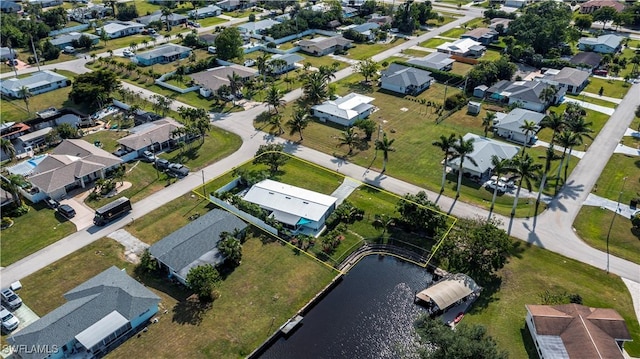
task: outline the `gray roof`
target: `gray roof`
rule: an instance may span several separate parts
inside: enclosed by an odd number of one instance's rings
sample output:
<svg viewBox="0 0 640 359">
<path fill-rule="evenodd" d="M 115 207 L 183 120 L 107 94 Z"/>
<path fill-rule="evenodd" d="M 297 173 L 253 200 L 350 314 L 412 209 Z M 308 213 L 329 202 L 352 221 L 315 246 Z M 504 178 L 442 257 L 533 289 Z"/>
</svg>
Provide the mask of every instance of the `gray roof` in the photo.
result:
<svg viewBox="0 0 640 359">
<path fill-rule="evenodd" d="M 406 87 L 411 86 L 415 86 L 419 87 L 428 82 L 430 82 L 434 79 L 430 76 L 431 73 L 427 71 L 415 68 L 394 63 L 392 63 L 387 69 L 381 72 L 381 77 L 380 82 L 385 83 L 393 84 L 393 85 Z"/>
<path fill-rule="evenodd" d="M 260 20 L 260 21 L 244 23 L 244 24 L 238 26 L 239 29 L 243 29 L 248 32 L 257 32 L 269 29 L 273 26 L 277 24 L 279 24 L 279 22 L 271 19 L 267 19 L 263 20 Z"/>
<path fill-rule="evenodd" d="M 337 46 L 345 46 L 349 45 L 354 41 L 343 38 L 342 36 L 335 36 L 327 38 L 316 38 L 309 40 L 302 40 L 298 42 L 299 46 L 304 47 L 302 46 L 316 47 L 320 50 L 325 50 L 332 47 Z"/>
<path fill-rule="evenodd" d="M 298 62 L 303 61 L 305 58 L 297 54 L 293 53 L 291 54 L 277 54 L 272 56 L 269 60 L 269 62 L 270 62 L 276 59 L 284 60 L 287 64 L 288 65 L 294 64 Z"/>
<path fill-rule="evenodd" d="M 11 11 L 15 10 L 16 11 L 22 10 L 21 9 L 21 5 L 13 1 L 0 1 L 0 7 L 1 9 L 5 9 Z"/>
<path fill-rule="evenodd" d="M 29 348 L 33 345 L 63 346 L 84 330 L 115 311 L 129 321 L 139 316 L 149 309 L 156 306 L 160 301 L 159 297 L 122 271 L 113 266 L 68 292 L 64 296 L 69 301 L 18 332 L 8 340 L 16 345 L 25 344 Z M 42 358 L 42 353 L 30 352 L 19 352 L 22 359 Z"/>
<path fill-rule="evenodd" d="M 356 26 L 352 28 L 351 29 L 359 33 L 364 33 L 373 29 L 379 29 L 380 27 L 381 26 L 376 23 L 372 22 L 368 22 Z"/>
<path fill-rule="evenodd" d="M 158 10 L 149 15 L 143 16 L 136 18 L 137 22 L 147 25 L 152 22 L 156 21 L 160 21 L 164 22 L 167 18 L 162 15 L 162 11 Z M 172 13 L 168 16 L 168 22 L 180 21 L 188 19 L 188 17 L 180 14 Z"/>
<path fill-rule="evenodd" d="M 175 129 L 184 127 L 183 125 L 170 118 L 167 118 L 144 125 L 147 126 L 143 131 L 136 132 L 117 140 L 118 143 L 136 151 L 147 147 L 154 143 L 163 143 L 171 139 L 172 133 Z"/>
<path fill-rule="evenodd" d="M 544 103 L 540 98 L 540 95 L 544 89 L 551 85 L 537 81 L 517 81 L 513 82 L 505 80 L 502 80 L 492 86 L 487 91 L 490 93 L 499 93 L 511 99 L 525 101 L 535 103 Z"/>
<path fill-rule="evenodd" d="M 595 68 L 601 63 L 602 59 L 602 55 L 594 52 L 579 52 L 571 58 L 570 62 L 577 65 L 581 64 L 585 64 L 591 67 Z"/>
<path fill-rule="evenodd" d="M 611 34 L 606 34 L 608 35 L 603 35 L 596 38 L 584 37 L 579 40 L 579 44 L 586 46 L 591 46 L 602 45 L 607 46 L 614 49 L 618 47 L 623 39 L 623 37 Z"/>
<path fill-rule="evenodd" d="M 451 58 L 451 55 L 445 53 L 439 52 L 434 52 L 422 58 L 410 59 L 407 63 L 439 70 L 445 67 L 450 65 L 456 61 Z"/>
<path fill-rule="evenodd" d="M 223 10 L 221 8 L 215 5 L 209 5 L 209 6 L 198 8 L 194 10 L 191 10 L 187 12 L 189 16 L 193 16 L 197 13 L 198 15 L 202 14 L 213 13 Z"/>
<path fill-rule="evenodd" d="M 168 57 L 184 53 L 185 52 L 190 52 L 191 48 L 185 46 L 169 43 L 170 44 L 165 44 L 157 47 L 151 50 L 137 54 L 135 58 L 147 59 L 151 59 L 156 58 L 162 56 L 166 56 Z"/>
<path fill-rule="evenodd" d="M 540 113 L 520 108 L 516 108 L 510 112 L 500 119 L 498 123 L 494 125 L 494 127 L 503 129 L 511 131 L 518 133 L 524 134 L 520 128 L 524 123 L 525 120 L 535 122 L 538 127 L 543 118 L 544 119 L 545 115 Z"/>
<path fill-rule="evenodd" d="M 189 75 L 192 80 L 203 88 L 215 91 L 224 85 L 229 85 L 230 83 L 228 77 L 235 73 L 242 78 L 248 78 L 258 76 L 258 71 L 254 69 L 236 64 L 233 64 L 228 66 L 222 66 L 210 69 Z"/>
<path fill-rule="evenodd" d="M 552 80 L 562 84 L 573 85 L 571 86 L 577 87 L 581 86 L 584 82 L 588 80 L 590 73 L 585 71 L 569 67 L 565 67 L 556 74 L 552 76 Z"/>
<path fill-rule="evenodd" d="M 0 83 L 2 87 L 8 90 L 17 92 L 24 86 L 31 90 L 31 89 L 63 80 L 68 79 L 64 76 L 56 73 L 52 71 L 46 70 L 36 72 L 26 77 L 22 78 L 13 78 L 0 80 Z"/>
<path fill-rule="evenodd" d="M 474 150 L 468 157 L 473 158 L 476 162 L 475 166 L 471 161 L 464 161 L 464 169 L 468 169 L 480 173 L 485 173 L 488 169 L 493 168 L 491 161 L 493 154 L 502 159 L 510 159 L 516 155 L 519 151 L 519 147 L 514 145 L 479 136 L 471 133 L 466 133 L 463 138 L 465 140 L 473 139 Z M 459 168 L 460 158 L 455 158 L 447 162 L 457 168 Z"/>
<path fill-rule="evenodd" d="M 222 232 L 232 232 L 236 229 L 241 230 L 246 228 L 247 224 L 232 214 L 220 209 L 213 209 L 192 222 L 179 229 L 152 245 L 149 249 L 150 253 L 158 260 L 177 272 L 179 276 L 185 279 L 189 269 L 198 265 L 207 264 L 217 265 L 224 260 L 222 254 L 218 251 L 217 246 Z"/>
<path fill-rule="evenodd" d="M 100 38 L 98 36 L 91 34 L 87 33 L 72 32 L 65 34 L 64 34 L 57 37 L 49 41 L 54 45 L 57 46 L 64 44 L 70 43 L 74 40 L 79 40 L 80 37 L 84 35 L 85 36 L 92 40 Z"/>
</svg>

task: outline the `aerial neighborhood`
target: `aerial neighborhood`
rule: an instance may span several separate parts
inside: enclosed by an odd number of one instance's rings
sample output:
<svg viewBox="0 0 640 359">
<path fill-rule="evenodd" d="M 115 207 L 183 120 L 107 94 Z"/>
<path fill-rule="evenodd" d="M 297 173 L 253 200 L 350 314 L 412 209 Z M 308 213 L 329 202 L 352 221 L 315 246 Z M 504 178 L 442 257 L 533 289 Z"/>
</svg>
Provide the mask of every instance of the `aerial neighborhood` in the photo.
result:
<svg viewBox="0 0 640 359">
<path fill-rule="evenodd" d="M 640 358 L 640 1 L 440 0 L 436 1 L 306 0 L 116 1 L 0 0 L 0 218 L 1 358 L 265 358 L 338 357 L 361 358 Z"/>
</svg>

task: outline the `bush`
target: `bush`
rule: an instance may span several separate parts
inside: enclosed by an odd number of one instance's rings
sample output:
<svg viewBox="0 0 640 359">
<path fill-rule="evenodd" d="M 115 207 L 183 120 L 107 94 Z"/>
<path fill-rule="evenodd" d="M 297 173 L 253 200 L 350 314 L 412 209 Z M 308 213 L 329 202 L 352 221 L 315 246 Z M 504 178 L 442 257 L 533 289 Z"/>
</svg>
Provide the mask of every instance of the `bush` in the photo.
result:
<svg viewBox="0 0 640 359">
<path fill-rule="evenodd" d="M 448 97 L 445 101 L 444 105 L 444 109 L 448 111 L 452 110 L 456 110 L 461 108 L 465 106 L 467 100 L 463 93 L 458 93 L 456 94 Z"/>
<path fill-rule="evenodd" d="M 393 62 L 402 65 L 416 68 L 425 70 L 431 72 L 431 76 L 438 82 L 443 83 L 449 82 L 450 84 L 461 83 L 465 80 L 465 77 L 463 76 L 448 72 L 426 67 L 421 66 L 412 64 L 402 61 L 395 61 Z"/>
<path fill-rule="evenodd" d="M 0 228 L 3 229 L 5 229 L 11 227 L 13 224 L 14 223 L 12 219 L 8 217 L 3 217 L 1 220 L 0 224 Z"/>
<path fill-rule="evenodd" d="M 634 228 L 636 228 L 640 229 L 640 212 L 638 212 L 631 218 L 631 222 Z"/>
</svg>

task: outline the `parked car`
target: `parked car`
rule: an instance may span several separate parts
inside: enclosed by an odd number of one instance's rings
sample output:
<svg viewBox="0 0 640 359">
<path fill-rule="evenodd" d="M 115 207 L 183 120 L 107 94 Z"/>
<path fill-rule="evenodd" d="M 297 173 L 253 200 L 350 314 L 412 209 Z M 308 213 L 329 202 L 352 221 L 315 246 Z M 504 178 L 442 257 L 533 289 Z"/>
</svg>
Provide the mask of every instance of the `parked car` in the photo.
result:
<svg viewBox="0 0 640 359">
<path fill-rule="evenodd" d="M 150 151 L 144 151 L 143 154 L 143 159 L 149 162 L 153 162 L 156 160 L 156 156 Z"/>
<path fill-rule="evenodd" d="M 18 308 L 22 305 L 22 301 L 20 297 L 12 290 L 8 288 L 1 291 L 0 292 L 0 296 L 2 304 L 8 307 L 9 309 L 14 310 Z"/>
<path fill-rule="evenodd" d="M 200 26 L 202 25 L 197 22 L 192 21 L 188 21 L 187 24 L 187 25 L 192 26 L 198 28 L 202 27 Z"/>
<path fill-rule="evenodd" d="M 212 54 L 216 54 L 216 47 L 214 46 L 209 46 L 208 48 L 208 52 Z"/>
<path fill-rule="evenodd" d="M 168 168 L 169 172 L 181 177 L 187 176 L 189 173 L 189 168 L 181 164 L 175 163 L 171 163 Z"/>
<path fill-rule="evenodd" d="M 0 307 L 0 316 L 2 328 L 2 332 L 8 333 L 14 330 L 18 327 L 19 323 L 19 320 L 10 312 L 4 307 Z"/>
<path fill-rule="evenodd" d="M 135 54 L 130 49 L 126 49 L 124 50 L 123 51 L 123 56 L 128 57 L 133 57 Z"/>
<path fill-rule="evenodd" d="M 248 67 L 252 67 L 252 66 L 256 65 L 256 61 L 252 59 L 248 59 L 244 61 L 244 66 Z"/>
<path fill-rule="evenodd" d="M 76 51 L 74 47 L 72 46 L 65 46 L 63 50 L 64 53 L 70 54 L 74 54 Z"/>
<path fill-rule="evenodd" d="M 59 202 L 51 198 L 47 198 L 46 200 L 45 198 L 45 202 L 48 207 L 52 209 L 57 209 L 59 206 L 60 205 Z"/>
<path fill-rule="evenodd" d="M 168 169 L 170 164 L 171 164 L 168 160 L 160 158 L 158 158 L 154 163 L 158 170 L 164 170 Z"/>
<path fill-rule="evenodd" d="M 493 180 L 489 180 L 485 185 L 488 189 L 495 190 L 495 189 L 497 185 L 497 191 L 500 193 L 505 193 L 507 190 L 507 186 L 504 182 L 500 181 Z"/>
<path fill-rule="evenodd" d="M 65 204 L 61 204 L 57 209 L 59 213 L 68 219 L 73 218 L 76 214 L 75 210 L 69 205 Z"/>
</svg>

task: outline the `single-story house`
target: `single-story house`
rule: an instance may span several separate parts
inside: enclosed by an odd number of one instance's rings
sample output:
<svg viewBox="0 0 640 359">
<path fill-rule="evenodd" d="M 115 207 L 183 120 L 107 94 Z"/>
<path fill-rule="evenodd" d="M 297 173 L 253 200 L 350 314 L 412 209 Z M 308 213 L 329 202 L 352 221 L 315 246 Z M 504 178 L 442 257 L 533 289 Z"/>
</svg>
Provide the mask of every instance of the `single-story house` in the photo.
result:
<svg viewBox="0 0 640 359">
<path fill-rule="evenodd" d="M 30 126 L 25 123 L 5 122 L 0 124 L 0 133 L 2 138 L 11 140 L 17 138 L 22 135 L 27 133 L 31 128 Z"/>
<path fill-rule="evenodd" d="M 192 49 L 188 47 L 180 45 L 169 43 L 157 47 L 151 50 L 139 53 L 136 54 L 135 59 L 137 63 L 143 66 L 148 66 L 159 63 L 163 63 L 164 64 L 172 62 L 176 60 L 186 58 L 190 56 Z"/>
<path fill-rule="evenodd" d="M 32 173 L 27 179 L 33 186 L 38 188 L 40 193 L 44 193 L 51 198 L 58 199 L 66 195 L 68 191 L 80 187 L 84 188 L 97 178 L 105 178 L 107 172 L 121 165 L 123 161 L 119 158 L 83 140 L 73 139 L 65 139 L 43 160 L 34 168 Z"/>
<path fill-rule="evenodd" d="M 0 189 L 0 208 L 8 205 L 14 203 L 14 198 L 11 193 L 1 188 Z"/>
<path fill-rule="evenodd" d="M 215 33 L 211 34 L 202 34 L 198 35 L 199 40 L 207 44 L 208 45 L 215 45 L 215 40 L 219 35 L 219 33 Z"/>
<path fill-rule="evenodd" d="M 115 21 L 105 24 L 103 27 L 95 29 L 100 35 L 102 31 L 105 31 L 110 39 L 118 38 L 140 33 L 145 27 L 145 25 L 139 23 L 128 21 Z"/>
<path fill-rule="evenodd" d="M 11 344 L 19 357 L 23 359 L 58 358 L 76 357 L 91 358 L 101 357 L 147 326 L 151 318 L 158 312 L 160 299 L 157 295 L 132 278 L 124 271 L 113 266 L 64 294 L 67 302 L 9 337 L 7 343 Z M 52 352 L 32 350 L 36 348 L 46 348 Z"/>
<path fill-rule="evenodd" d="M 133 128 L 128 136 L 118 139 L 118 143 L 126 154 L 120 157 L 125 163 L 141 156 L 144 151 L 149 150 L 156 152 L 161 152 L 170 148 L 181 138 L 173 137 L 173 131 L 184 126 L 171 118 L 166 118 L 141 125 Z"/>
<path fill-rule="evenodd" d="M 222 232 L 232 233 L 245 230 L 248 226 L 247 224 L 231 213 L 221 209 L 213 209 L 198 218 L 175 231 L 149 247 L 150 254 L 157 260 L 159 265 L 168 271 L 170 278 L 174 278 L 186 286 L 186 279 L 189 272 L 192 268 L 208 264 L 214 266 L 224 263 L 224 257 L 217 247 Z"/>
<path fill-rule="evenodd" d="M 493 125 L 494 130 L 497 135 L 515 143 L 522 144 L 527 143 L 527 145 L 534 143 L 536 139 L 535 134 L 525 134 L 521 128 L 525 121 L 533 121 L 536 125 L 536 134 L 540 129 L 540 122 L 545 118 L 545 114 L 520 108 L 515 108 L 507 114 L 500 112 L 496 113 L 496 118 Z"/>
<path fill-rule="evenodd" d="M 261 35 L 265 33 L 269 29 L 275 25 L 281 23 L 272 19 L 266 19 L 262 20 L 253 22 L 246 22 L 241 25 L 237 26 L 238 30 L 242 33 L 249 34 L 257 34 Z"/>
<path fill-rule="evenodd" d="M 361 7 L 365 2 L 365 0 L 341 0 L 341 4 L 342 6 Z"/>
<path fill-rule="evenodd" d="M 561 70 L 553 69 L 548 69 L 543 76 L 536 80 L 556 86 L 556 88 L 565 88 L 567 93 L 577 95 L 588 85 L 590 73 L 589 72 L 569 67 L 565 67 Z"/>
<path fill-rule="evenodd" d="M 39 5 L 43 8 L 56 6 L 64 4 L 62 0 L 30 0 L 27 2 L 31 5 Z"/>
<path fill-rule="evenodd" d="M 577 65 L 579 68 L 587 70 L 591 72 L 599 67 L 602 61 L 602 57 L 600 54 L 593 52 L 579 52 L 570 59 L 570 63 Z"/>
<path fill-rule="evenodd" d="M 92 40 L 93 45 L 97 45 L 100 40 L 99 36 L 93 34 L 76 32 L 72 32 L 63 34 L 55 38 L 50 40 L 52 44 L 60 49 L 63 49 L 68 46 L 72 46 L 73 42 L 79 40 L 81 36 L 85 36 Z"/>
<path fill-rule="evenodd" d="M 257 0 L 223 0 L 215 4 L 219 7 L 224 11 L 228 11 L 226 12 L 232 11 L 243 8 L 247 8 L 253 6 L 257 3 Z"/>
<path fill-rule="evenodd" d="M 106 16 L 112 15 L 112 9 L 110 6 L 98 5 L 93 5 L 93 6 L 81 8 L 75 8 L 68 11 L 69 17 L 73 20 L 84 23 L 87 23 L 89 19 L 101 19 Z"/>
<path fill-rule="evenodd" d="M 17 57 L 17 53 L 16 50 L 8 47 L 0 47 L 0 61 L 6 61 L 11 59 L 15 59 Z"/>
<path fill-rule="evenodd" d="M 391 16 L 382 15 L 376 14 L 372 14 L 370 18 L 366 21 L 376 23 L 381 26 L 392 23 L 393 19 Z"/>
<path fill-rule="evenodd" d="M 212 17 L 221 15 L 222 11 L 223 10 L 219 7 L 215 5 L 209 5 L 209 6 L 198 8 L 194 10 L 191 10 L 187 12 L 188 16 L 193 19 L 198 19 Z"/>
<path fill-rule="evenodd" d="M 254 184 L 244 196 L 244 200 L 257 205 L 270 212 L 269 216 L 281 223 L 285 227 L 295 231 L 304 227 L 316 231 L 323 229 L 326 218 L 335 210 L 337 198 L 302 188 L 267 179 L 255 184 Z"/>
<path fill-rule="evenodd" d="M 368 22 L 358 25 L 351 25 L 346 28 L 354 31 L 366 37 L 370 41 L 376 40 L 375 39 L 375 31 L 379 29 L 380 25 L 374 22 Z"/>
<path fill-rule="evenodd" d="M 380 84 L 381 88 L 398 93 L 403 94 L 417 95 L 423 91 L 429 88 L 433 80 L 431 76 L 431 72 L 424 70 L 399 64 L 393 63 L 386 69 L 381 71 Z"/>
<path fill-rule="evenodd" d="M 46 137 L 53 129 L 53 127 L 46 127 L 23 135 L 17 138 L 21 143 L 23 148 L 28 147 L 35 148 L 44 143 Z"/>
<path fill-rule="evenodd" d="M 233 75 L 234 73 L 240 77 L 242 81 L 246 81 L 257 76 L 258 76 L 258 71 L 249 67 L 234 64 L 227 66 L 221 66 L 189 75 L 189 76 L 196 84 L 200 86 L 200 94 L 204 97 L 208 97 L 215 93 L 218 89 L 224 85 L 230 85 L 229 77 Z"/>
<path fill-rule="evenodd" d="M 345 126 L 351 126 L 356 120 L 366 118 L 374 111 L 375 107 L 370 103 L 376 99 L 355 93 L 351 93 L 345 96 L 336 99 L 326 101 L 321 104 L 312 107 L 312 114 L 322 122 L 330 121 Z"/>
<path fill-rule="evenodd" d="M 167 17 L 163 15 L 161 10 L 157 10 L 149 15 L 139 17 L 135 19 L 138 23 L 140 23 L 148 26 L 151 22 L 160 21 L 166 25 L 167 21 L 170 26 L 177 26 L 186 23 L 188 19 L 188 17 L 180 14 L 172 13 Z"/>
<path fill-rule="evenodd" d="M 437 51 L 443 53 L 465 57 L 470 57 L 474 58 L 481 57 L 484 53 L 486 51 L 486 47 L 481 45 L 482 44 L 471 39 L 461 39 L 453 42 L 448 42 L 437 46 Z"/>
<path fill-rule="evenodd" d="M 445 53 L 439 52 L 434 52 L 422 58 L 416 58 L 408 60 L 407 63 L 419 66 L 442 71 L 449 71 L 452 69 L 454 61 L 450 55 Z"/>
<path fill-rule="evenodd" d="M 70 80 L 66 77 L 50 70 L 45 70 L 33 73 L 26 77 L 22 78 L 10 78 L 0 80 L 0 90 L 4 95 L 16 98 L 20 98 L 24 97 L 20 94 L 21 88 L 28 88 L 30 95 L 35 95 L 47 92 L 70 85 Z"/>
<path fill-rule="evenodd" d="M 342 14 L 344 18 L 349 18 L 358 15 L 359 10 L 353 7 L 347 6 L 343 6 L 342 9 Z"/>
<path fill-rule="evenodd" d="M 525 6 L 531 2 L 531 0 L 505 0 L 504 2 L 504 6 L 506 7 L 517 8 L 521 8 Z"/>
<path fill-rule="evenodd" d="M 490 23 L 489 28 L 498 32 L 500 32 L 498 30 L 501 26 L 503 32 L 507 32 L 510 22 L 514 20 L 510 19 L 504 18 L 493 18 Z"/>
<path fill-rule="evenodd" d="M 510 105 L 517 104 L 523 108 L 538 112 L 543 112 L 547 109 L 549 105 L 560 102 L 563 98 L 566 92 L 566 88 L 556 88 L 557 92 L 553 99 L 546 101 L 540 98 L 543 91 L 552 85 L 537 81 L 513 81 L 501 80 L 485 91 L 485 96 L 492 100 Z"/>
<path fill-rule="evenodd" d="M 606 34 L 608 35 L 603 35 L 596 38 L 588 37 L 584 37 L 579 40 L 578 45 L 578 49 L 582 51 L 591 51 L 599 53 L 609 54 L 613 54 L 618 52 L 621 48 L 621 44 L 623 37 L 611 34 Z"/>
<path fill-rule="evenodd" d="M 466 133 L 463 138 L 465 141 L 473 138 L 474 151 L 466 157 L 472 158 L 477 163 L 475 164 L 469 160 L 465 160 L 463 165 L 462 172 L 474 177 L 483 178 L 488 177 L 493 169 L 492 162 L 492 155 L 502 159 L 512 159 L 521 149 L 517 146 L 477 135 L 470 133 Z M 459 171 L 460 162 L 460 158 L 455 158 L 448 161 L 448 165 L 455 171 Z"/>
<path fill-rule="evenodd" d="M 495 41 L 497 41 L 498 37 L 498 32 L 489 28 L 476 28 L 469 31 L 462 35 L 460 39 L 471 39 L 484 45 L 488 45 Z"/>
<path fill-rule="evenodd" d="M 21 11 L 22 10 L 21 5 L 13 1 L 7 0 L 4 0 L 0 1 L 0 12 L 5 13 L 17 13 Z"/>
<path fill-rule="evenodd" d="M 611 0 L 590 0 L 580 5 L 580 9 L 579 10 L 581 14 L 591 14 L 596 11 L 604 7 L 610 7 L 616 10 L 616 12 L 621 12 L 625 7 L 623 3 L 617 1 Z"/>
<path fill-rule="evenodd" d="M 478 295 L 482 288 L 476 284 L 474 280 L 465 274 L 459 273 L 446 276 L 436 283 L 416 294 L 416 298 L 433 308 L 432 312 L 440 311 L 444 311 L 453 306 L 460 301 L 466 300 L 471 297 Z"/>
<path fill-rule="evenodd" d="M 273 74 L 280 74 L 285 73 L 291 71 L 295 69 L 297 63 L 304 60 L 304 57 L 294 53 L 289 54 L 278 54 L 274 55 L 268 60 L 269 68 L 269 72 Z M 281 60 L 285 62 L 279 66 L 275 66 L 274 60 Z"/>
<path fill-rule="evenodd" d="M 561 305 L 525 305 L 527 310 L 526 323 L 540 358 L 596 358 L 621 359 L 626 357 L 622 351 L 625 342 L 633 340 L 624 320 L 616 310 L 607 308 L 596 308 L 575 304 L 563 304 Z"/>
<path fill-rule="evenodd" d="M 343 50 L 348 48 L 352 46 L 353 41 L 345 38 L 341 36 L 335 36 L 331 37 L 319 37 L 309 40 L 302 40 L 298 42 L 298 46 L 299 46 L 301 50 L 316 56 L 323 56 L 334 52 L 338 50 Z"/>
</svg>

